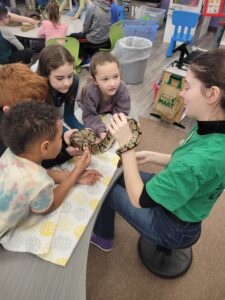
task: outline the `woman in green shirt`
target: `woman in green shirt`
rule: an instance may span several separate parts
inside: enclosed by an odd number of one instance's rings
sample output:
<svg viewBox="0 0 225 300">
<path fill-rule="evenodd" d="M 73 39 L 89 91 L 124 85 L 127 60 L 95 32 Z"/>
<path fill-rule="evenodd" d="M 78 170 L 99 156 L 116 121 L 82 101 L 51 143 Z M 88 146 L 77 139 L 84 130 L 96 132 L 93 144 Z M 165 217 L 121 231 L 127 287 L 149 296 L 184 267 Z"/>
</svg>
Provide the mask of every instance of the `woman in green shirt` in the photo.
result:
<svg viewBox="0 0 225 300">
<path fill-rule="evenodd" d="M 185 247 L 193 242 L 199 234 L 202 220 L 208 216 L 213 206 L 225 187 L 225 61 L 225 49 L 216 49 L 205 53 L 197 57 L 191 64 L 186 77 L 186 87 L 181 93 L 184 99 L 186 115 L 196 120 L 197 123 L 184 142 L 171 155 L 148 151 L 137 152 L 133 149 L 121 154 L 124 174 L 112 188 L 99 214 L 92 237 L 91 242 L 103 250 L 108 251 L 112 248 L 112 243 L 114 236 L 114 225 L 115 211 L 123 217 L 138 231 L 149 240 L 168 248 L 177 248 Z M 115 138 L 120 146 L 126 144 L 131 137 L 131 132 L 127 122 L 127 117 L 120 113 L 114 115 L 108 128 Z M 158 163 L 166 167 L 156 175 L 138 172 L 138 164 L 147 162 Z"/>
</svg>

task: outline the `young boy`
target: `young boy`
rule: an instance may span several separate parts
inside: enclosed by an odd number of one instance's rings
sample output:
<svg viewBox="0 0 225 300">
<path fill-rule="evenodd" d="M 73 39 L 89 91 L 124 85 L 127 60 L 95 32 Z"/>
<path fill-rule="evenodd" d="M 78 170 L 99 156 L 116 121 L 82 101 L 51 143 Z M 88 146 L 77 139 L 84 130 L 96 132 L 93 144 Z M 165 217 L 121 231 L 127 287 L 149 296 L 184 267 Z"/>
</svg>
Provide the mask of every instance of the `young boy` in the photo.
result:
<svg viewBox="0 0 225 300">
<path fill-rule="evenodd" d="M 29 216 L 30 212 L 38 214 L 46 214 L 56 209 L 63 201 L 67 193 L 76 183 L 93 184 L 97 182 L 101 175 L 98 171 L 92 170 L 84 171 L 89 165 L 91 160 L 91 156 L 88 149 L 85 150 L 82 156 L 77 162 L 76 166 L 71 172 L 65 171 L 46 170 L 40 166 L 43 159 L 51 159 L 57 156 L 61 149 L 62 143 L 62 124 L 57 111 L 53 106 L 44 103 L 30 100 L 14 106 L 3 116 L 0 128 L 1 136 L 5 144 L 9 147 L 0 159 L 0 237 L 6 233 L 11 228 L 15 227 L 20 221 Z M 55 183 L 59 184 L 55 188 Z"/>
<path fill-rule="evenodd" d="M 10 21 L 10 15 L 6 7 L 0 7 L 0 64 L 5 64 L 9 63 L 22 62 L 28 65 L 31 61 L 32 55 L 32 51 L 29 49 L 24 49 L 24 47 L 16 37 L 7 29 L 3 27 L 8 25 Z"/>
<path fill-rule="evenodd" d="M 96 52 L 101 48 L 110 48 L 109 31 L 111 24 L 110 0 L 96 0 L 89 5 L 87 9 L 83 26 L 83 32 L 76 33 L 72 33 L 71 36 L 79 40 L 85 39 L 88 41 L 80 43 L 80 47 L 79 56 L 85 59 L 90 55 L 92 55 Z"/>
</svg>

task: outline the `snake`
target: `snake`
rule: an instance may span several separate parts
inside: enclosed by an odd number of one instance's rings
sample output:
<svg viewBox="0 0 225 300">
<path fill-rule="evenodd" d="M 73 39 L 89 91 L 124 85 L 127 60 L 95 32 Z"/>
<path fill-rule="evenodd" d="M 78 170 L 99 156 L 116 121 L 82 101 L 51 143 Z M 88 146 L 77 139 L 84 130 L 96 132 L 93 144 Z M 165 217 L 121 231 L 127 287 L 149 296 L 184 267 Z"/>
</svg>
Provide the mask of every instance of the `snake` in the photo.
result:
<svg viewBox="0 0 225 300">
<path fill-rule="evenodd" d="M 115 141 L 115 139 L 112 134 L 108 131 L 104 139 L 103 139 L 99 142 L 97 142 L 97 136 L 93 130 L 89 128 L 86 128 L 75 132 L 71 135 L 70 142 L 71 146 L 78 148 L 82 151 L 86 147 L 88 147 L 91 153 L 91 154 L 96 155 L 101 154 L 107 151 L 111 148 Z M 128 117 L 127 120 L 131 130 L 132 134 L 132 136 L 130 140 L 124 145 L 118 148 L 116 152 L 120 157 L 122 153 L 123 153 L 136 147 L 139 143 L 141 138 L 142 132 L 139 124 L 135 119 Z"/>
</svg>

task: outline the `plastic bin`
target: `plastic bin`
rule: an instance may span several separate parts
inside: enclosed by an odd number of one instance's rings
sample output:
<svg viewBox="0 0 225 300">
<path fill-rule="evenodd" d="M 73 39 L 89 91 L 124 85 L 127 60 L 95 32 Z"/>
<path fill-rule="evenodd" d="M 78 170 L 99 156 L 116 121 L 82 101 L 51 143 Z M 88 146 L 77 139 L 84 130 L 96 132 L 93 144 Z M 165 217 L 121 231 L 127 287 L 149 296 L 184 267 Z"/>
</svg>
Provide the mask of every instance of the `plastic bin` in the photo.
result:
<svg viewBox="0 0 225 300">
<path fill-rule="evenodd" d="M 122 20 L 121 23 L 122 24 L 125 37 L 129 36 L 133 36 L 142 37 L 148 39 L 153 43 L 156 39 L 157 35 L 157 29 L 160 26 L 153 21 L 149 20 Z"/>
<path fill-rule="evenodd" d="M 166 11 L 165 9 L 151 7 L 145 6 L 141 6 L 140 9 L 139 14 L 139 18 L 149 18 L 149 20 L 151 20 L 155 22 L 160 26 L 162 26 Z"/>
<path fill-rule="evenodd" d="M 151 54 L 152 42 L 147 39 L 139 37 L 126 37 L 117 41 L 112 53 L 118 58 L 121 65 L 121 77 L 126 83 L 133 84 L 138 84 L 143 82 L 148 58 L 149 58 Z"/>
</svg>

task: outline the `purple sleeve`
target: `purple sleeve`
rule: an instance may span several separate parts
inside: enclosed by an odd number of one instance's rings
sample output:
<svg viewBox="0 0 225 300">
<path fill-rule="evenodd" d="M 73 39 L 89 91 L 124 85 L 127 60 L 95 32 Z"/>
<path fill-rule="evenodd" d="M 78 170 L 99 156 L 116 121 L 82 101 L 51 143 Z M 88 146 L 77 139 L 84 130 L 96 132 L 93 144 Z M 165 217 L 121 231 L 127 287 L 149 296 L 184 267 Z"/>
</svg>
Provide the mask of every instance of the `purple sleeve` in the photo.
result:
<svg viewBox="0 0 225 300">
<path fill-rule="evenodd" d="M 98 136 L 101 133 L 106 131 L 106 127 L 104 123 L 101 121 L 100 112 L 99 114 L 100 106 L 102 100 L 99 94 L 96 90 L 93 84 L 92 84 L 87 87 L 87 89 L 83 106 L 83 121 L 86 127 L 93 129 L 96 133 Z"/>
<path fill-rule="evenodd" d="M 126 84 L 125 83 L 121 81 L 121 83 L 118 90 L 114 98 L 113 109 L 112 115 L 113 114 L 121 112 L 125 114 L 126 115 L 128 115 L 130 111 L 131 101 Z"/>
</svg>

